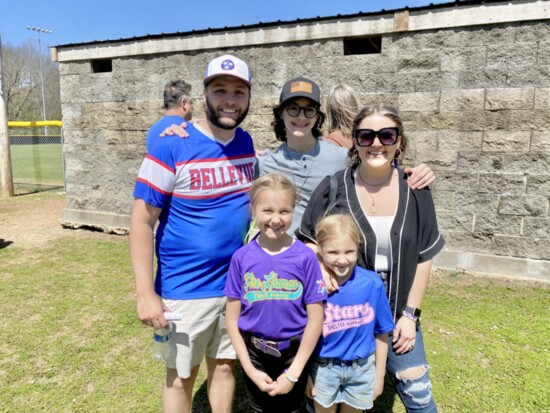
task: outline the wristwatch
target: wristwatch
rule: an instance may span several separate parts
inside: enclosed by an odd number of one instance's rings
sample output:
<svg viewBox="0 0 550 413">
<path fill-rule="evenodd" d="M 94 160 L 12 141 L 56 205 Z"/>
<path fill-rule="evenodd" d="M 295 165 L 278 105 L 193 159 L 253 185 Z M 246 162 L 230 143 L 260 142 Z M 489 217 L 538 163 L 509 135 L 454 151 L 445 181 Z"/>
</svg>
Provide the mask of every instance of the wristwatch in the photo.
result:
<svg viewBox="0 0 550 413">
<path fill-rule="evenodd" d="M 417 318 L 419 318 L 421 314 L 421 309 L 408 306 L 406 306 L 404 311 L 412 315 Z"/>
</svg>

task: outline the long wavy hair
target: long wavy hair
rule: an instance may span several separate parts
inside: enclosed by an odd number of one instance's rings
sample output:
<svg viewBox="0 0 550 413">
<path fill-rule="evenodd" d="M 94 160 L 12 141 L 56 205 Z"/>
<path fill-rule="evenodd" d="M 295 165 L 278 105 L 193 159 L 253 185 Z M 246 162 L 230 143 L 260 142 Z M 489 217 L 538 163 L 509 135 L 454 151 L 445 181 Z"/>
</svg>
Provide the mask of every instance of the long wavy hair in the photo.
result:
<svg viewBox="0 0 550 413">
<path fill-rule="evenodd" d="M 283 142 L 287 141 L 286 133 L 286 129 L 282 117 L 282 113 L 284 109 L 296 100 L 301 98 L 299 96 L 295 99 L 291 99 L 283 103 L 282 105 L 278 104 L 274 106 L 273 110 L 274 118 L 271 124 L 275 133 L 277 140 Z M 317 119 L 312 129 L 313 136 L 317 139 L 322 135 L 322 130 L 323 126 L 326 116 L 320 109 L 320 105 L 314 104 L 318 112 Z"/>
<path fill-rule="evenodd" d="M 377 114 L 384 116 L 394 121 L 399 130 L 399 134 L 401 138 L 401 142 L 398 149 L 395 154 L 394 161 L 397 162 L 402 160 L 407 147 L 408 139 L 405 133 L 402 120 L 398 113 L 397 109 L 388 103 L 378 103 L 364 107 L 355 118 L 353 122 L 353 133 L 358 129 L 361 122 L 366 118 L 372 115 Z M 349 163 L 352 166 L 356 166 L 360 164 L 361 160 L 354 141 L 354 144 L 348 153 Z"/>
<path fill-rule="evenodd" d="M 352 140 L 353 122 L 359 111 L 360 107 L 359 100 L 351 87 L 345 84 L 338 84 L 332 88 L 326 100 L 327 121 L 329 134 L 335 130 L 340 130 L 344 136 Z"/>
</svg>

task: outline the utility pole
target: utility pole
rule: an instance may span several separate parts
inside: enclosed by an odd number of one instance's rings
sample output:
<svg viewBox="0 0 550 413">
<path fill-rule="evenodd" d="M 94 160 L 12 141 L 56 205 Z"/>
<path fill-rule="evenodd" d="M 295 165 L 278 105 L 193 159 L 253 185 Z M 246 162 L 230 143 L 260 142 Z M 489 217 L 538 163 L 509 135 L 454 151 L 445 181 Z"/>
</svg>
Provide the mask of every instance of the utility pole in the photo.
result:
<svg viewBox="0 0 550 413">
<path fill-rule="evenodd" d="M 10 145 L 8 133 L 8 128 L 7 109 L 4 98 L 3 79 L 2 52 L 2 47 L 1 36 L 0 38 L 0 177 L 3 197 L 14 197 L 14 192 L 11 163 L 11 158 Z"/>
<path fill-rule="evenodd" d="M 43 121 L 47 121 L 46 114 L 45 98 L 44 87 L 43 71 L 42 64 L 42 56 L 40 51 L 41 47 L 41 40 L 40 35 L 41 33 L 52 34 L 53 32 L 49 30 L 37 27 L 27 26 L 26 25 L 26 29 L 38 32 L 39 60 L 40 76 L 41 84 L 42 106 Z M 47 134 L 47 127 L 46 129 L 46 136 Z"/>
</svg>

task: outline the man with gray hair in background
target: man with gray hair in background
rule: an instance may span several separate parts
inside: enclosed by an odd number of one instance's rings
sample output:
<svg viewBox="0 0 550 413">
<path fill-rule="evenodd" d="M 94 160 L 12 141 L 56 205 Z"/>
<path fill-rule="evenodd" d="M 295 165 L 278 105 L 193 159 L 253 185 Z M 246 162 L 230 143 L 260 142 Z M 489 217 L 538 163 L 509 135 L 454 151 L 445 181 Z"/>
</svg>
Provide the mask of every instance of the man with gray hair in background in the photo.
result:
<svg viewBox="0 0 550 413">
<path fill-rule="evenodd" d="M 184 121 L 190 121 L 192 118 L 193 106 L 191 96 L 191 85 L 182 80 L 172 80 L 165 85 L 163 97 L 164 97 L 164 103 L 165 115 L 154 124 L 152 125 L 147 134 L 146 140 L 147 152 L 149 153 L 162 132 L 169 126 L 173 124 L 180 124 Z"/>
</svg>

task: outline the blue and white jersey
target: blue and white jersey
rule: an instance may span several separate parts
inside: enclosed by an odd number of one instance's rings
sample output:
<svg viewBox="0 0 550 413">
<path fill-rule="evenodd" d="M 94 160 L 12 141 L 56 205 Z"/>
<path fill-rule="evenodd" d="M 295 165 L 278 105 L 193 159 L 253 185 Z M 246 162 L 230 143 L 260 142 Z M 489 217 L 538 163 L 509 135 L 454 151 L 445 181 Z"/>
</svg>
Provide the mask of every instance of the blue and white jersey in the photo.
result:
<svg viewBox="0 0 550 413">
<path fill-rule="evenodd" d="M 169 137 L 158 140 L 141 165 L 134 191 L 134 196 L 155 207 L 162 209 L 156 235 L 157 274 L 155 282 L 155 290 L 161 297 L 171 299 L 196 299 L 222 296 L 231 256 L 242 244 L 250 220 L 249 201 L 249 192 L 254 176 L 255 155 L 252 140 L 248 133 L 238 128 L 230 141 L 224 142 L 206 134 L 195 126 L 188 125 L 189 138 Z"/>
</svg>

